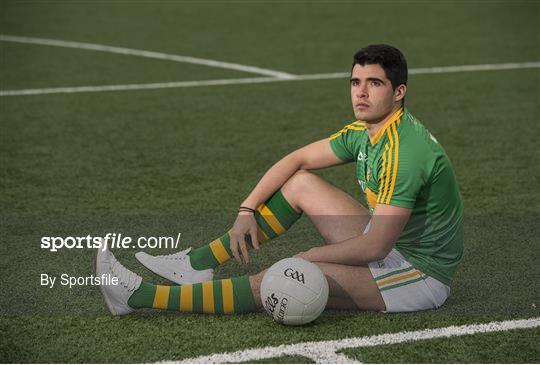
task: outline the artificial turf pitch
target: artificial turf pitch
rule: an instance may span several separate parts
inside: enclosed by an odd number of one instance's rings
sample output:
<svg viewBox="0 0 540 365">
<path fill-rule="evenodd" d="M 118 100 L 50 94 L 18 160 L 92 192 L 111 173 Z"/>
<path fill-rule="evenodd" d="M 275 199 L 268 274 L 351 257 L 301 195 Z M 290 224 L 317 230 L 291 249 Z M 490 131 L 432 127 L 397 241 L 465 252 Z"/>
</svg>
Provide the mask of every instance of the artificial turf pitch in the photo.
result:
<svg viewBox="0 0 540 365">
<path fill-rule="evenodd" d="M 49 252 L 40 248 L 40 236 L 78 236 L 111 232 L 139 235 L 182 233 L 181 248 L 200 245 L 218 236 L 232 224 L 237 206 L 271 164 L 293 149 L 325 137 L 353 120 L 347 79 L 321 80 L 135 91 L 0 97 L 1 236 L 0 355 L 1 362 L 151 362 L 315 340 L 326 340 L 539 316 L 539 239 L 539 70 L 533 69 L 416 75 L 410 75 L 407 105 L 441 142 L 453 162 L 465 204 L 465 256 L 448 301 L 441 309 L 408 315 L 327 311 L 312 325 L 296 328 L 280 326 L 261 313 L 239 316 L 211 316 L 145 312 L 119 318 L 110 316 L 97 287 L 43 288 L 39 281 L 40 273 L 86 275 L 93 273 L 93 251 L 84 249 Z M 136 2 L 0 2 L 0 33 L 111 45 L 239 63 L 299 74 L 348 72 L 353 52 L 365 44 L 383 42 L 398 46 L 408 58 L 410 68 L 539 61 L 539 2 L 352 3 Z M 69 86 L 123 84 L 233 78 L 258 76 L 243 72 L 74 49 L 0 42 L 0 90 Z M 538 328 L 348 350 L 346 356 L 367 362 L 540 362 Z M 216 270 L 217 278 L 256 272 L 275 261 L 323 242 L 305 216 L 284 236 L 252 255 L 253 263 L 242 267 L 232 262 Z M 360 200 L 352 164 L 317 173 Z M 134 250 L 117 250 L 118 259 L 148 280 L 161 281 L 135 261 Z M 304 357 L 282 357 L 272 362 L 308 362 Z"/>
</svg>

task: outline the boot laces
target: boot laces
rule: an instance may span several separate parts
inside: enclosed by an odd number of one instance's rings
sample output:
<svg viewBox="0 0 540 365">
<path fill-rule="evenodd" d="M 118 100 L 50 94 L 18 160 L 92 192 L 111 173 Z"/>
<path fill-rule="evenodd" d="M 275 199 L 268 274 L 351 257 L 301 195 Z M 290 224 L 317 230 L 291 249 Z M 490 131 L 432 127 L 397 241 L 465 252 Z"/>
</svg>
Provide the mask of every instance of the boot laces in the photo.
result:
<svg viewBox="0 0 540 365">
<path fill-rule="evenodd" d="M 139 278 L 138 275 L 124 267 L 120 262 L 114 259 L 112 263 L 110 268 L 113 275 L 117 277 L 119 281 L 119 284 L 129 291 L 134 291 Z"/>
</svg>

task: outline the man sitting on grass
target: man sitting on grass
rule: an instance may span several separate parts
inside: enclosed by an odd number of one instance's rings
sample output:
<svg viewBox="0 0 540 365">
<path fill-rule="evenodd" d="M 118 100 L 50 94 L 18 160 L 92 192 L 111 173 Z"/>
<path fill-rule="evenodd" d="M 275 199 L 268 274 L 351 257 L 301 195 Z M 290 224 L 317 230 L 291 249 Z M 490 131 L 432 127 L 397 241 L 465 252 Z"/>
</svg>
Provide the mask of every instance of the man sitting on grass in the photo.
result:
<svg viewBox="0 0 540 365">
<path fill-rule="evenodd" d="M 438 142 L 404 105 L 408 72 L 405 58 L 399 50 L 387 45 L 371 45 L 355 53 L 350 82 L 353 111 L 357 120 L 329 137 L 303 147 L 287 155 L 270 168 L 241 205 L 234 225 L 227 233 L 204 246 L 164 256 L 153 256 L 140 252 L 136 256 L 141 263 L 154 272 L 180 285 L 170 286 L 143 282 L 141 277 L 122 266 L 108 250 L 98 251 L 96 269 L 98 275 L 107 274 L 118 278 L 119 285 L 100 286 L 108 306 L 113 315 L 127 314 L 137 308 L 151 308 L 200 313 L 242 313 L 256 311 L 262 307 L 259 290 L 264 271 L 256 275 L 213 280 L 213 269 L 234 257 L 240 263 L 249 263 L 249 247 L 258 249 L 260 245 L 286 232 L 304 212 L 310 218 L 327 244 L 295 255 L 318 265 L 329 281 L 329 299 L 326 308 L 403 312 L 431 309 L 441 306 L 449 296 L 451 283 L 462 257 L 463 247 L 462 202 L 451 164 L 445 152 Z M 367 209 L 347 194 L 309 171 L 347 163 L 356 163 L 356 176 L 368 204 Z"/>
</svg>

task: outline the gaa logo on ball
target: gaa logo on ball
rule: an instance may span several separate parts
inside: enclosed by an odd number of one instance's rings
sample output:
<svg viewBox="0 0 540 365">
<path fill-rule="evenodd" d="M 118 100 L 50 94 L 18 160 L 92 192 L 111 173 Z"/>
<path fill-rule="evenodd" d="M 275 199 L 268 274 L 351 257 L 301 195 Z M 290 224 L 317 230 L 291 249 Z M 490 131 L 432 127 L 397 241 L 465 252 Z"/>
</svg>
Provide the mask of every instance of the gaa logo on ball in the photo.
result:
<svg viewBox="0 0 540 365">
<path fill-rule="evenodd" d="M 327 303 L 329 290 L 327 281 L 324 275 L 317 265 L 300 258 L 287 258 L 277 262 L 269 268 L 262 279 L 261 288 L 261 300 L 266 311 L 275 321 L 288 325 L 300 325 L 308 323 L 316 319 L 323 311 Z"/>
</svg>

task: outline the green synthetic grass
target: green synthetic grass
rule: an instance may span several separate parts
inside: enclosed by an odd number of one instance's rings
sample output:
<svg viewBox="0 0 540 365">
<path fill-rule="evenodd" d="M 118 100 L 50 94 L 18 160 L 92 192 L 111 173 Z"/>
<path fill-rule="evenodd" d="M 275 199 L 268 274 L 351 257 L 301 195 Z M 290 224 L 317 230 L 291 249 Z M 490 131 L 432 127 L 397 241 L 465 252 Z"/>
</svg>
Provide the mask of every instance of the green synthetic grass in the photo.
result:
<svg viewBox="0 0 540 365">
<path fill-rule="evenodd" d="M 388 345 L 349 350 L 344 350 L 343 353 L 350 357 L 366 363 L 401 363 L 408 362 L 413 357 L 417 363 L 491 363 L 495 360 L 499 363 L 528 363 L 540 357 L 540 350 L 538 346 L 538 339 L 540 335 L 540 329 L 531 329 L 517 330 L 501 333 L 491 333 L 479 335 L 472 335 L 393 345 Z"/>
<path fill-rule="evenodd" d="M 195 2 L 139 2 L 127 4 L 119 0 L 97 5 L 90 1 L 65 2 L 61 1 L 4 1 L 0 5 L 0 27 L 2 34 L 12 34 L 95 43 L 214 59 L 297 73 L 341 72 L 349 69 L 352 51 L 367 43 L 385 42 L 394 44 L 403 49 L 411 65 L 417 67 L 525 61 L 535 60 L 538 56 L 538 5 L 536 1 L 441 1 L 437 2 L 415 1 L 358 2 L 350 1 L 328 2 L 288 1 L 226 2 L 213 1 Z M 213 72 L 205 67 L 200 73 Z"/>
<path fill-rule="evenodd" d="M 56 48 L 53 55 L 49 46 L 36 45 L 23 47 L 19 44 L 6 42 L 0 45 L 0 50 L 2 54 L 2 63 L 10 66 L 0 68 L 0 75 L 2 82 L 2 89 L 19 89 L 76 86 L 85 86 L 119 84 L 133 84 L 163 82 L 245 77 L 245 73 L 215 68 L 208 68 L 202 76 L 199 65 L 183 64 L 180 68 L 178 63 L 144 58 L 138 58 L 136 62 L 130 57 L 108 53 L 66 48 Z"/>
<path fill-rule="evenodd" d="M 53 254 L 39 248 L 39 237 L 107 233 L 182 235 L 181 248 L 200 245 L 218 236 L 232 224 L 237 206 L 273 162 L 294 149 L 335 132 L 352 120 L 347 79 L 138 91 L 0 97 L 0 212 L 1 218 L 0 271 L 4 293 L 0 298 L 0 361 L 5 362 L 151 362 L 315 340 L 326 340 L 538 316 L 538 248 L 540 204 L 537 188 L 540 181 L 538 146 L 539 69 L 410 76 L 407 105 L 444 146 L 454 165 L 465 204 L 466 252 L 449 301 L 438 311 L 394 315 L 348 312 L 326 312 L 312 325 L 295 329 L 278 325 L 261 313 L 236 317 L 144 312 L 121 318 L 110 317 L 97 287 L 44 289 L 39 284 L 39 273 L 85 275 L 92 274 L 94 254 L 91 250 L 64 250 Z M 173 3 L 11 2 L 0 2 L 0 33 L 105 44 L 240 63 L 295 73 L 348 72 L 352 53 L 365 43 L 386 42 L 396 44 L 407 54 L 410 68 L 449 65 L 539 61 L 538 2 L 364 3 L 187 3 Z M 213 68 L 95 52 L 0 42 L 0 86 L 2 90 L 65 86 L 98 85 L 250 77 L 254 75 Z M 536 329 L 351 350 L 347 354 L 367 362 L 539 362 Z M 254 273 L 279 259 L 323 242 L 305 217 L 291 231 L 252 256 L 254 261 L 246 267 L 231 263 L 216 270 L 217 277 Z M 350 165 L 317 173 L 359 199 L 361 195 Z M 132 257 L 136 250 L 116 250 L 118 259 L 150 281 L 163 281 L 146 270 Z M 272 358 L 272 362 L 307 362 L 301 357 Z"/>
</svg>

